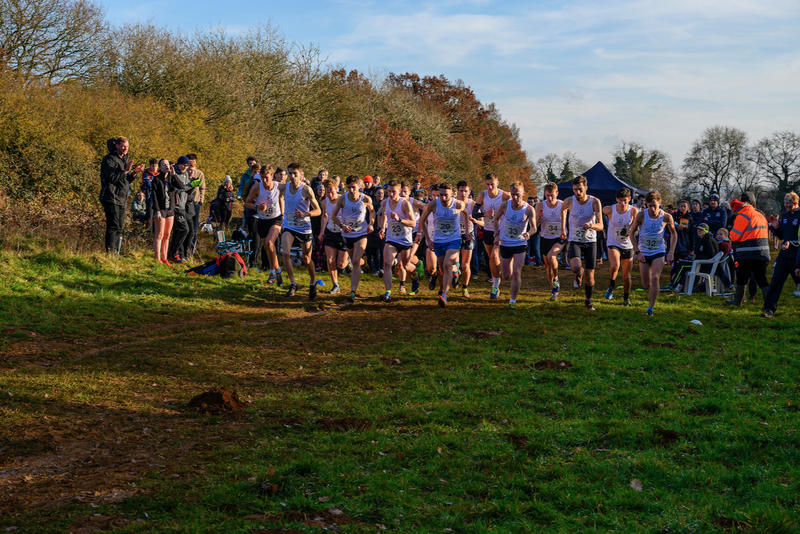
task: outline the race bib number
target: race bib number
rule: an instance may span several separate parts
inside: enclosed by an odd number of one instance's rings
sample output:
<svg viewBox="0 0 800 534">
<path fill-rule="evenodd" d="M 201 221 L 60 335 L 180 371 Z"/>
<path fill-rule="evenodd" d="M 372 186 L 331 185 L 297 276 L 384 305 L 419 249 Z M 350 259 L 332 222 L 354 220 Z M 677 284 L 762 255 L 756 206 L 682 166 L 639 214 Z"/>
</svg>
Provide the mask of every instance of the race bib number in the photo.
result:
<svg viewBox="0 0 800 534">
<path fill-rule="evenodd" d="M 560 234 L 561 230 L 561 225 L 557 223 L 547 223 L 545 226 L 545 232 L 551 235 Z"/>
<path fill-rule="evenodd" d="M 438 221 L 436 222 L 438 232 L 442 235 L 451 235 L 455 233 L 455 225 L 448 221 Z"/>
<path fill-rule="evenodd" d="M 617 241 L 625 241 L 628 237 L 627 233 L 624 228 L 616 228 L 614 232 L 615 237 Z"/>
<path fill-rule="evenodd" d="M 403 234 L 403 224 L 399 222 L 392 222 L 390 225 L 390 231 L 391 235 L 395 236 L 399 236 Z"/>
<path fill-rule="evenodd" d="M 649 250 L 654 250 L 658 249 L 659 245 L 659 238 L 644 238 L 643 241 L 642 248 Z"/>
<path fill-rule="evenodd" d="M 575 240 L 578 241 L 585 241 L 586 237 L 586 232 L 587 231 L 582 228 L 580 228 L 575 230 Z"/>
<path fill-rule="evenodd" d="M 521 226 L 513 225 L 507 225 L 506 229 L 508 237 L 513 239 L 517 239 L 522 237 L 523 230 Z"/>
</svg>

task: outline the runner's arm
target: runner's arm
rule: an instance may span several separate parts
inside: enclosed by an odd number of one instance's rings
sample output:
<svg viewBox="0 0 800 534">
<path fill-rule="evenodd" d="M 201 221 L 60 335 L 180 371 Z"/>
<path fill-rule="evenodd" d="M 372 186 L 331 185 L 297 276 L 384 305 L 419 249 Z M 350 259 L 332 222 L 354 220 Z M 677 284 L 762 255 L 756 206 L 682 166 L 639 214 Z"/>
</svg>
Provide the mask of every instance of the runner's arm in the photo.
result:
<svg viewBox="0 0 800 534">
<path fill-rule="evenodd" d="M 567 216 L 567 212 L 571 204 L 571 197 L 562 202 L 561 215 L 561 237 L 562 241 L 567 239 L 566 228 Z"/>
<path fill-rule="evenodd" d="M 677 243 L 677 232 L 675 228 L 673 219 L 671 214 L 665 212 L 664 217 L 664 222 L 670 235 L 670 245 L 668 253 L 666 259 L 667 263 L 671 263 L 674 259 L 674 253 Z"/>
<path fill-rule="evenodd" d="M 532 207 L 530 207 L 529 214 L 530 217 L 529 222 L 529 237 L 537 233 L 538 224 L 536 210 Z"/>
<path fill-rule="evenodd" d="M 597 222 L 590 225 L 590 228 L 599 231 L 603 231 L 604 227 L 602 215 L 602 207 L 599 199 L 595 198 L 594 197 L 593 204 L 594 215 Z"/>
<path fill-rule="evenodd" d="M 315 217 L 321 214 L 321 209 L 315 195 L 309 186 L 306 186 L 304 190 L 305 194 L 307 194 L 309 202 L 311 209 L 306 216 L 311 217 Z"/>
<path fill-rule="evenodd" d="M 506 209 L 507 203 L 503 202 L 497 210 L 494 215 L 494 233 L 495 243 L 499 242 L 500 236 L 500 220 Z"/>
<path fill-rule="evenodd" d="M 413 209 L 408 201 L 406 201 L 402 209 L 404 214 L 406 218 L 399 220 L 404 225 L 410 227 L 414 227 L 416 223 L 413 217 Z"/>
<path fill-rule="evenodd" d="M 435 204 L 436 203 L 432 202 L 426 205 L 419 220 L 419 227 L 422 231 L 427 243 L 431 245 L 432 241 L 427 224 L 427 220 Z"/>
<path fill-rule="evenodd" d="M 258 194 L 258 189 L 254 188 L 250 188 L 244 203 L 245 207 L 255 210 L 257 209 L 254 203 L 255 198 Z"/>
</svg>

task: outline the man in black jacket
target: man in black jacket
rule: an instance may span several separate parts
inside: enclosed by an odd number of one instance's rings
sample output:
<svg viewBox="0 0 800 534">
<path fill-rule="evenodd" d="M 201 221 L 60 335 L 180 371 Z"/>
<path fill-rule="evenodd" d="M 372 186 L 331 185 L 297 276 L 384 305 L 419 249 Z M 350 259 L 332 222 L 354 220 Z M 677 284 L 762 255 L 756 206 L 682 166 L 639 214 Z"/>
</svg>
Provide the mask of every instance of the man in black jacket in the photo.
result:
<svg viewBox="0 0 800 534">
<path fill-rule="evenodd" d="M 100 173 L 101 185 L 100 198 L 106 218 L 105 248 L 107 253 L 119 254 L 121 247 L 122 235 L 130 190 L 130 183 L 134 181 L 136 175 L 143 171 L 144 165 L 139 165 L 131 171 L 134 162 L 128 158 L 129 140 L 123 136 L 107 140 L 108 154 L 102 159 Z"/>
</svg>

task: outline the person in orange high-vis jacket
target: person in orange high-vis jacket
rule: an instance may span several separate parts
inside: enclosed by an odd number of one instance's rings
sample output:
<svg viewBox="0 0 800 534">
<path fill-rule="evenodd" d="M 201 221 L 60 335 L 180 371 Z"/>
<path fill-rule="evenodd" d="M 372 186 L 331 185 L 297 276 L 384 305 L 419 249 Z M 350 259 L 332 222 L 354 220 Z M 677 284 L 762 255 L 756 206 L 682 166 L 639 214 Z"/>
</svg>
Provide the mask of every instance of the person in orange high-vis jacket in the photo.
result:
<svg viewBox="0 0 800 534">
<path fill-rule="evenodd" d="M 730 231 L 730 237 L 733 247 L 735 259 L 737 263 L 736 276 L 736 290 L 734 299 L 726 303 L 738 306 L 742 303 L 746 287 L 752 274 L 764 295 L 768 286 L 766 278 L 766 271 L 770 259 L 769 236 L 767 221 L 764 215 L 754 207 L 755 197 L 750 191 L 744 191 L 738 199 L 731 200 L 730 203 L 734 216 L 733 226 Z"/>
</svg>

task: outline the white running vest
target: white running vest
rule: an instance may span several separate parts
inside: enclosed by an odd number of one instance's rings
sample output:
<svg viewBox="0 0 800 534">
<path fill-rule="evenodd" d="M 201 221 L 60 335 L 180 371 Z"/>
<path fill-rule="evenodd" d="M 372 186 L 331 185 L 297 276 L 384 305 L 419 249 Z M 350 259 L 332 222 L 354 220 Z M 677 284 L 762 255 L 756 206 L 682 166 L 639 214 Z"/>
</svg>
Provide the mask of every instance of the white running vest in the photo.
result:
<svg viewBox="0 0 800 534">
<path fill-rule="evenodd" d="M 367 210 L 364 200 L 364 196 L 361 192 L 358 199 L 354 201 L 350 200 L 349 193 L 345 193 L 344 197 L 345 199 L 344 204 L 341 210 L 342 218 L 346 225 L 352 227 L 352 231 L 348 232 L 342 229 L 342 236 L 350 238 L 356 238 L 361 237 L 367 234 L 367 226 L 366 222 Z"/>
<path fill-rule="evenodd" d="M 302 182 L 294 193 L 291 192 L 292 182 L 286 184 L 284 191 L 284 202 L 283 229 L 289 229 L 302 234 L 311 234 L 312 230 L 310 217 L 297 217 L 295 213 L 296 210 L 303 212 L 309 211 L 310 201 L 303 197 L 303 192 L 306 186 Z"/>
<path fill-rule="evenodd" d="M 503 218 L 500 223 L 500 243 L 502 246 L 511 247 L 526 245 L 527 241 L 523 236 L 527 229 L 528 223 L 526 219 L 526 213 L 528 204 L 524 203 L 521 208 L 517 209 L 512 208 L 513 200 L 508 200 Z"/>
<path fill-rule="evenodd" d="M 443 205 L 440 199 L 435 199 L 436 204 L 432 214 L 434 217 L 433 240 L 436 243 L 447 243 L 461 238 L 458 233 L 459 227 L 458 217 L 461 215 L 456 209 L 456 200 L 452 199 L 449 207 Z"/>
<path fill-rule="evenodd" d="M 552 208 L 548 207 L 546 199 L 542 204 L 542 219 L 540 222 L 540 237 L 546 239 L 559 239 L 561 235 L 561 212 L 563 201 L 561 200 L 556 200 L 556 206 Z"/>
<path fill-rule="evenodd" d="M 597 241 L 596 229 L 583 230 L 583 225 L 587 223 L 596 224 L 597 222 L 594 212 L 594 201 L 595 197 L 588 195 L 585 203 L 581 204 L 577 201 L 576 197 L 572 197 L 571 207 L 569 211 L 569 242 L 590 243 Z"/>
<path fill-rule="evenodd" d="M 273 186 L 272 190 L 267 190 L 264 186 L 261 180 L 256 182 L 255 186 L 259 188 L 259 192 L 254 201 L 256 208 L 255 218 L 262 219 L 273 219 L 282 215 L 280 207 L 280 194 L 278 184 L 273 182 Z M 262 204 L 266 204 L 266 209 L 262 211 L 257 208 Z"/>
<path fill-rule="evenodd" d="M 607 237 L 607 246 L 613 246 L 627 250 L 633 249 L 633 244 L 631 240 L 630 235 L 622 236 L 621 231 L 625 228 L 629 228 L 631 223 L 631 206 L 629 206 L 626 212 L 622 214 L 618 213 L 616 204 L 612 208 L 611 216 L 609 219 L 609 225 Z"/>
<path fill-rule="evenodd" d="M 645 209 L 643 223 L 639 228 L 639 249 L 646 257 L 660 253 L 665 253 L 664 228 L 663 220 L 664 214 L 663 209 L 658 217 L 652 219 L 649 215 L 649 209 Z"/>
<path fill-rule="evenodd" d="M 324 198 L 325 212 L 328 217 L 326 226 L 326 230 L 327 230 L 333 233 L 341 233 L 341 228 L 336 220 L 331 216 L 335 207 L 336 202 L 331 202 L 327 196 Z"/>
<path fill-rule="evenodd" d="M 485 215 L 488 210 L 493 210 L 493 215 L 491 216 L 484 215 L 484 221 L 485 225 L 484 227 L 488 229 L 493 228 L 493 224 L 495 219 L 494 215 L 502 204 L 503 196 L 503 191 L 499 188 L 497 194 L 493 199 L 489 195 L 488 190 L 484 190 L 483 195 L 483 201 L 482 210 Z"/>
<path fill-rule="evenodd" d="M 387 225 L 386 236 L 386 241 L 395 243 L 406 246 L 411 246 L 413 229 L 399 221 L 391 218 L 392 213 L 396 213 L 401 220 L 406 218 L 402 208 L 406 200 L 400 197 L 393 210 L 390 205 L 391 199 L 385 199 L 384 210 L 386 214 Z"/>
</svg>

